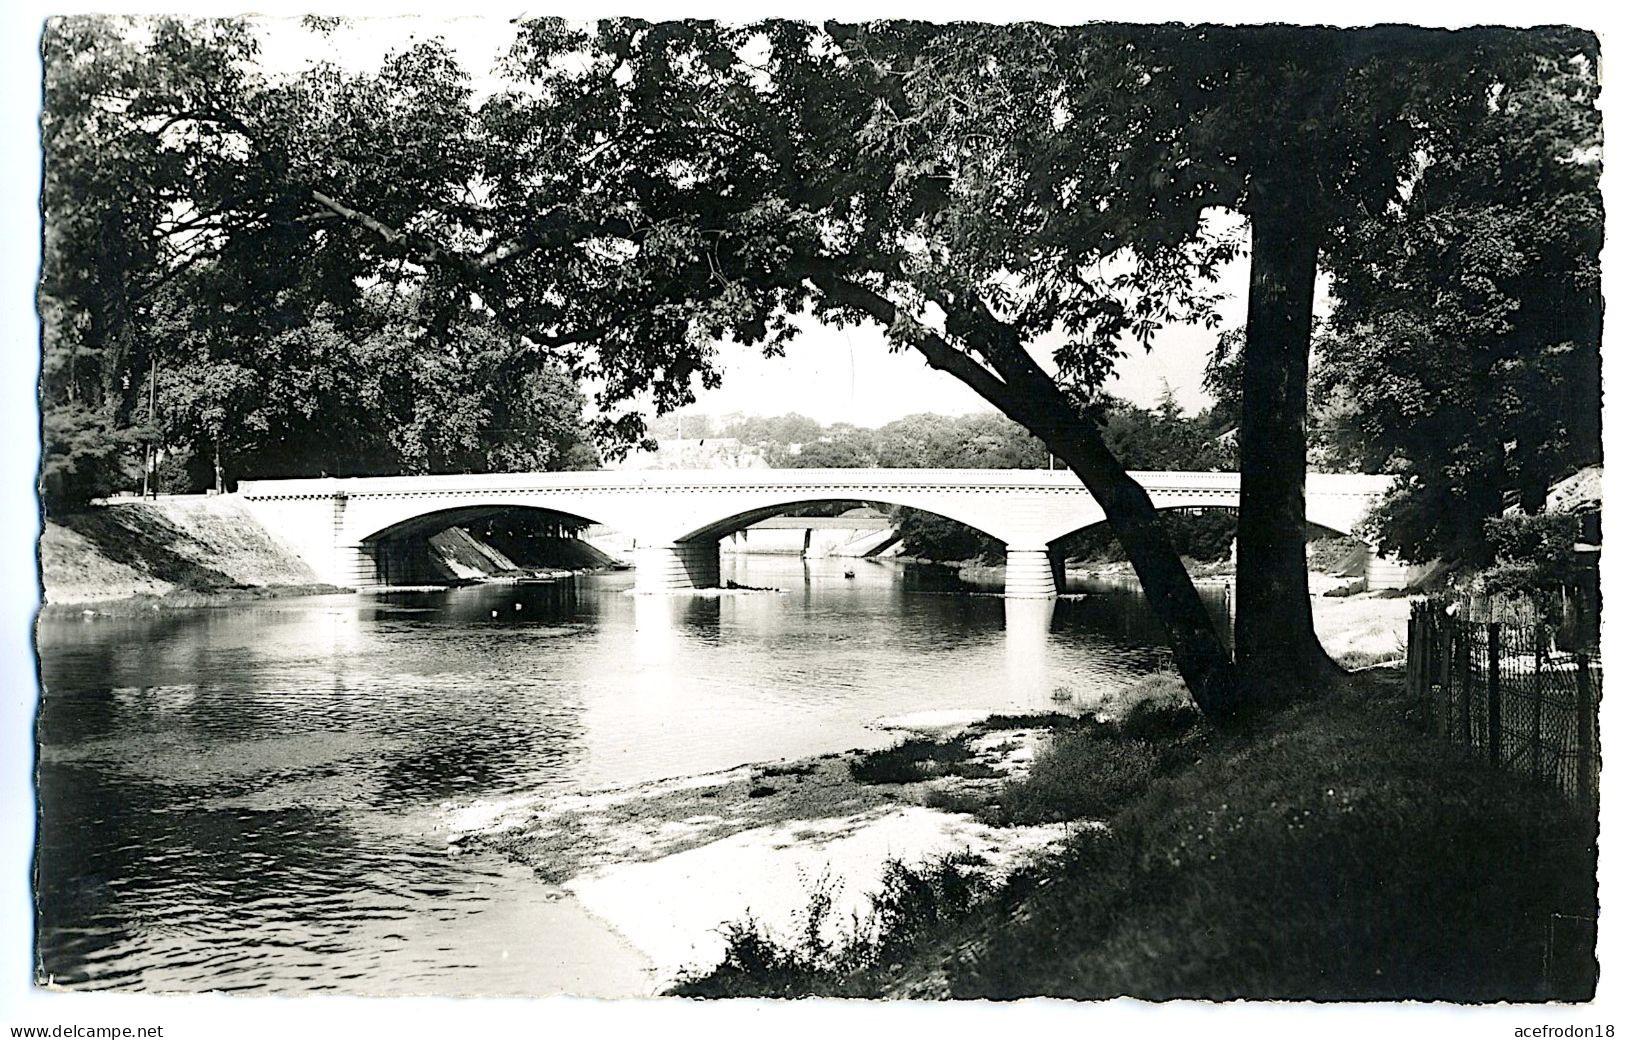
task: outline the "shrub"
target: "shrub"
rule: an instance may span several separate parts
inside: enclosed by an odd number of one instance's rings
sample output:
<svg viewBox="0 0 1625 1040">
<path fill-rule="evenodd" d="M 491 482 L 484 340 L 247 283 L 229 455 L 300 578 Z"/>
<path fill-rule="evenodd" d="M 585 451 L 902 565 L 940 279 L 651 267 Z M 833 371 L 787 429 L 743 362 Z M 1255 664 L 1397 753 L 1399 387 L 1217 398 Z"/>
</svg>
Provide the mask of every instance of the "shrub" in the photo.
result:
<svg viewBox="0 0 1625 1040">
<path fill-rule="evenodd" d="M 949 775 L 958 771 L 955 767 L 968 762 L 971 752 L 964 738 L 942 741 L 912 737 L 891 748 L 864 754 L 851 762 L 849 767 L 854 780 L 868 784 L 911 783 L 937 776 Z"/>
<path fill-rule="evenodd" d="M 813 882 L 790 938 L 773 937 L 751 915 L 722 927 L 726 948 L 723 962 L 708 971 L 686 975 L 671 990 L 672 995 L 702 997 L 851 995 L 869 988 L 867 978 L 969 916 L 988 896 L 993 888 L 985 875 L 986 861 L 964 850 L 912 866 L 895 859 L 884 864 L 879 892 L 870 895 L 867 914 L 855 915 L 849 930 L 833 929 L 831 918 L 839 885 L 826 873 Z"/>
<path fill-rule="evenodd" d="M 1484 532 L 1495 553 L 1495 563 L 1479 575 L 1475 583 L 1483 593 L 1512 597 L 1529 597 L 1538 602 L 1549 600 L 1564 583 L 1572 570 L 1573 546 L 1581 532 L 1580 518 L 1575 514 L 1566 512 L 1551 512 L 1531 515 L 1518 513 L 1487 519 Z"/>
</svg>

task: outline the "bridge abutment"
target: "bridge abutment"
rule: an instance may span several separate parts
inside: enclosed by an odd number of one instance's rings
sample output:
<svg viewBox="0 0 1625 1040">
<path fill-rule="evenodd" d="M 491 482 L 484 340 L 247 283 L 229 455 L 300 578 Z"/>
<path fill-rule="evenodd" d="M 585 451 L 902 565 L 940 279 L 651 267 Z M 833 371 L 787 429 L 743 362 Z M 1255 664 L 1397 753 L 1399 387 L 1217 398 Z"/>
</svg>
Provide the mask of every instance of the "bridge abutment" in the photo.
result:
<svg viewBox="0 0 1625 1040">
<path fill-rule="evenodd" d="M 1012 598 L 1052 598 L 1057 596 L 1058 591 L 1049 551 L 1045 548 L 1008 548 L 1006 555 L 1005 596 Z"/>
<path fill-rule="evenodd" d="M 655 593 L 700 588 L 713 588 L 720 585 L 720 544 L 715 540 L 640 546 L 634 550 L 635 588 L 638 593 Z"/>
</svg>

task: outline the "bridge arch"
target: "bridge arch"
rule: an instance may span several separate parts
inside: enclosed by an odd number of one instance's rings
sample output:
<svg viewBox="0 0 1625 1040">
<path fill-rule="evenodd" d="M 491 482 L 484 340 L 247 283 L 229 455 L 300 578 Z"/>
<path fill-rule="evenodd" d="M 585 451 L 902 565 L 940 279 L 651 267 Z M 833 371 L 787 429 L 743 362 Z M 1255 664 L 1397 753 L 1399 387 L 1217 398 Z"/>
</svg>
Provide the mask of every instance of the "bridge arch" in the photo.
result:
<svg viewBox="0 0 1625 1040">
<path fill-rule="evenodd" d="M 985 535 L 1007 543 L 1011 540 L 1010 533 L 994 530 L 995 520 L 986 509 L 964 508 L 962 503 L 944 501 L 938 497 L 912 495 L 890 490 L 858 495 L 833 491 L 823 494 L 794 493 L 766 496 L 767 501 L 749 505 L 721 518 L 703 522 L 682 532 L 674 541 L 711 541 L 718 540 L 760 521 L 785 514 L 801 507 L 845 502 L 872 503 L 910 508 L 940 516 L 971 528 Z"/>
<path fill-rule="evenodd" d="M 743 487 L 710 497 L 703 507 L 684 515 L 661 544 L 640 545 L 635 551 L 638 589 L 647 593 L 717 585 L 720 580 L 720 539 L 752 524 L 802 506 L 833 502 L 871 502 L 915 509 L 953 520 L 1007 545 L 1007 567 L 1007 595 L 1053 596 L 1055 587 L 1046 550 L 1023 535 L 1006 503 L 985 494 L 967 493 L 951 487 L 901 487 L 880 483 L 868 486 L 850 480 L 821 482 L 815 472 L 805 487 Z"/>
<path fill-rule="evenodd" d="M 412 513 L 360 536 L 356 546 L 356 577 L 359 584 L 389 586 L 438 584 L 445 581 L 528 569 L 537 566 L 573 566 L 557 556 L 564 551 L 561 543 L 568 530 L 596 524 L 592 518 L 535 503 L 494 501 L 447 507 Z"/>
<path fill-rule="evenodd" d="M 398 518 L 385 521 L 375 529 L 356 538 L 359 544 L 375 543 L 393 538 L 431 532 L 468 524 L 505 513 L 526 513 L 548 518 L 556 518 L 563 523 L 578 526 L 588 526 L 604 522 L 595 518 L 552 506 L 532 502 L 495 500 L 490 502 L 475 503 L 432 509 L 424 512 L 413 512 Z"/>
</svg>

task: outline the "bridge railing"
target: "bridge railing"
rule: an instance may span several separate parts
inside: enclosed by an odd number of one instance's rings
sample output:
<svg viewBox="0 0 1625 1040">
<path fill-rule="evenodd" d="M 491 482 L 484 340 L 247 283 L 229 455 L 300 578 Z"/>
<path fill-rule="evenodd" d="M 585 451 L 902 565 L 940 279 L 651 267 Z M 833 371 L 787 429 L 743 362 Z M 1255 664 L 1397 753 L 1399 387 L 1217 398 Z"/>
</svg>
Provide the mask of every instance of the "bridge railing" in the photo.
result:
<svg viewBox="0 0 1625 1040">
<path fill-rule="evenodd" d="M 867 486 L 1029 488 L 1051 490 L 1083 491 L 1079 478 L 1068 470 L 1006 469 L 874 469 L 604 470 L 506 474 L 467 474 L 345 478 L 307 478 L 242 481 L 238 492 L 248 498 L 330 497 L 341 494 L 354 495 L 478 491 L 619 489 L 646 487 L 738 488 L 829 485 L 859 488 Z M 1133 471 L 1129 475 L 1146 488 L 1235 490 L 1239 485 L 1239 473 L 1222 471 Z M 1392 478 L 1366 475 L 1309 474 L 1310 493 L 1381 494 Z"/>
</svg>

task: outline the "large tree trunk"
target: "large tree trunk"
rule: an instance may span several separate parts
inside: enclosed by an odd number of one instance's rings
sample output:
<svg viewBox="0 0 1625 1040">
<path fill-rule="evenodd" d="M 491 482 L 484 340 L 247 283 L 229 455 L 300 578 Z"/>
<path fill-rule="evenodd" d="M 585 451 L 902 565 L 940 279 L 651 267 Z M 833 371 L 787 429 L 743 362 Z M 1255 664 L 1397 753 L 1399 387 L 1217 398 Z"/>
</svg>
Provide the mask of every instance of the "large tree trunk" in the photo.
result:
<svg viewBox="0 0 1625 1040">
<path fill-rule="evenodd" d="M 1285 702 L 1335 669 L 1314 633 L 1307 579 L 1305 507 L 1307 382 L 1314 285 L 1320 235 L 1319 222 L 1287 205 L 1263 205 L 1252 211 L 1252 254 L 1246 337 L 1242 366 L 1242 405 L 1238 449 L 1241 483 L 1237 544 L 1235 647 L 1244 698 L 1250 706 Z"/>
<path fill-rule="evenodd" d="M 1236 673 L 1225 645 L 1162 524 L 1147 492 L 1130 477 L 1093 425 L 1080 423 L 1058 393 L 1049 405 L 1006 409 L 1008 415 L 1032 431 L 1077 475 L 1104 512 L 1109 525 L 1133 567 L 1152 610 L 1165 629 L 1175 665 L 1198 707 L 1212 720 L 1223 722 L 1235 716 L 1240 706 Z"/>
</svg>

